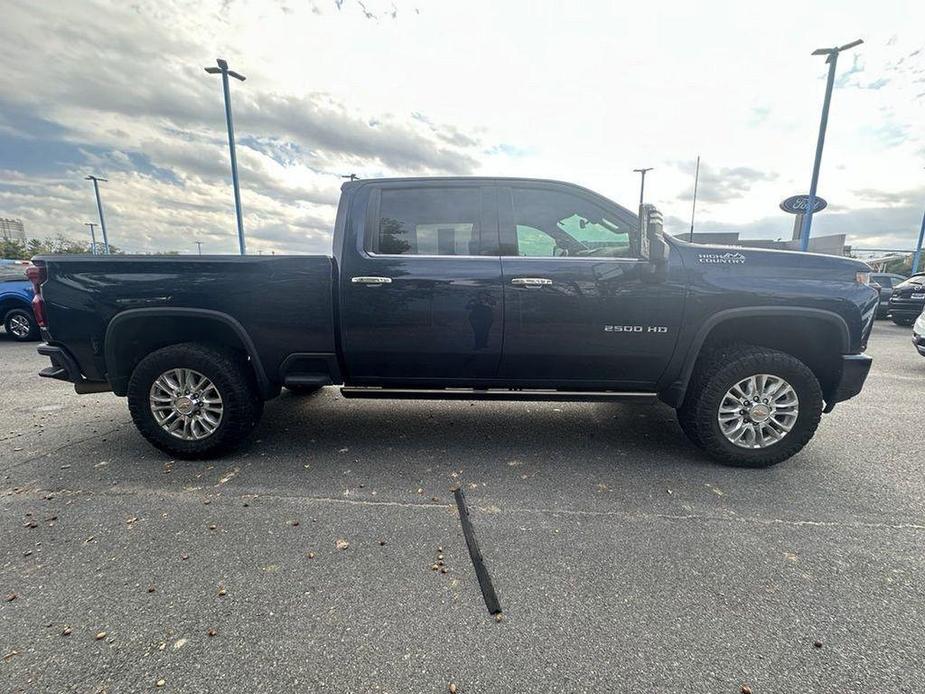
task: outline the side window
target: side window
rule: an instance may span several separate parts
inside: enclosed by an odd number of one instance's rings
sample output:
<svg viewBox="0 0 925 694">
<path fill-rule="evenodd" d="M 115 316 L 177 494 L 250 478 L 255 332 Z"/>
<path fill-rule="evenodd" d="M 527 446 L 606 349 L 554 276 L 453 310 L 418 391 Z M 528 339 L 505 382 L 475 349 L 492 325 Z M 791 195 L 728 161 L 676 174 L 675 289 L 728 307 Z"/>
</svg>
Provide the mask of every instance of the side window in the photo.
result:
<svg viewBox="0 0 925 694">
<path fill-rule="evenodd" d="M 529 257 L 637 257 L 638 233 L 636 226 L 625 221 L 618 221 L 615 215 L 582 197 L 564 192 L 538 189 L 515 189 L 513 193 L 514 217 L 516 228 L 517 255 Z"/>
<path fill-rule="evenodd" d="M 378 225 L 373 238 L 368 240 L 368 250 L 378 254 L 401 255 L 432 255 L 436 256 L 479 255 L 480 221 L 481 216 L 481 196 L 479 188 L 425 188 L 385 189 L 381 191 Z"/>
<path fill-rule="evenodd" d="M 555 256 L 555 250 L 556 246 L 554 238 L 540 230 L 530 226 L 519 224 L 516 227 L 516 231 L 518 254 L 522 256 L 535 257 L 551 257 Z"/>
<path fill-rule="evenodd" d="M 12 281 L 17 280 L 23 281 L 27 279 L 25 272 L 27 266 L 25 264 L 15 263 L 0 263 L 0 282 Z"/>
</svg>

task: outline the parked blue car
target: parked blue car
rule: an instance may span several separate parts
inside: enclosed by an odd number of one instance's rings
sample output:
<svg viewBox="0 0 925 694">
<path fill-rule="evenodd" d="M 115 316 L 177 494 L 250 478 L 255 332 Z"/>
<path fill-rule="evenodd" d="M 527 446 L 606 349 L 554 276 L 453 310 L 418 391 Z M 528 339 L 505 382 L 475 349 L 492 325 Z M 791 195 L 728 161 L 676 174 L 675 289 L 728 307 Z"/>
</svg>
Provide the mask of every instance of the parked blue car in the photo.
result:
<svg viewBox="0 0 925 694">
<path fill-rule="evenodd" d="M 25 276 L 25 271 L 29 263 L 25 261 L 0 259 L 0 317 L 8 335 L 17 341 L 31 341 L 39 339 L 39 329 L 33 314 L 32 305 L 33 291 L 31 283 Z"/>
</svg>

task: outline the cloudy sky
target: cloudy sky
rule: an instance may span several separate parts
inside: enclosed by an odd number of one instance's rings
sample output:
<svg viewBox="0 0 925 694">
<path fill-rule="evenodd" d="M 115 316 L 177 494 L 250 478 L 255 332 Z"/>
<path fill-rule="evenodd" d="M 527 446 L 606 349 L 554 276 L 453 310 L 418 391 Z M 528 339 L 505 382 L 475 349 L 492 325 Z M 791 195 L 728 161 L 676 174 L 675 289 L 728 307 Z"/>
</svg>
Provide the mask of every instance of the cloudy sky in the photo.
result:
<svg viewBox="0 0 925 694">
<path fill-rule="evenodd" d="M 912 247 L 925 203 L 925 4 L 902 0 L 819 2 L 613 2 L 366 0 L 135 0 L 124 2 L 0 0 L 0 216 L 22 218 L 29 236 L 82 236 L 97 214 L 87 173 L 108 177 L 103 193 L 111 242 L 129 251 L 194 250 L 196 239 L 212 254 L 237 250 L 220 80 L 202 70 L 221 56 L 248 79 L 232 85 L 246 231 L 251 252 L 327 253 L 342 175 L 507 175 L 555 178 L 584 184 L 631 208 L 638 199 L 637 166 L 655 166 L 647 179 L 647 200 L 661 206 L 674 233 L 689 225 L 694 158 L 703 157 L 697 230 L 737 230 L 750 237 L 790 238 L 793 218 L 777 209 L 782 198 L 807 191 L 827 66 L 810 51 L 863 37 L 865 44 L 840 59 L 819 191 L 830 206 L 815 219 L 814 234 L 846 232 L 856 246 Z"/>
</svg>

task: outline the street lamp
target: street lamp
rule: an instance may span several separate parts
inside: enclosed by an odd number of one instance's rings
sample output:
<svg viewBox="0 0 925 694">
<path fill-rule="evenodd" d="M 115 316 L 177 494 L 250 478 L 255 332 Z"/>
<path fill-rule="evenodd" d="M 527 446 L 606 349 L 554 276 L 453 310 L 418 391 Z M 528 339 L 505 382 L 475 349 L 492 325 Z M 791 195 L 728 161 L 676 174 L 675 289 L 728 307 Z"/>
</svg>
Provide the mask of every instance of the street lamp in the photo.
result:
<svg viewBox="0 0 925 694">
<path fill-rule="evenodd" d="M 812 220 L 815 204 L 817 186 L 830 104 L 834 81 L 837 59 L 840 52 L 857 46 L 863 43 L 863 40 L 859 39 L 835 48 L 822 48 L 814 50 L 812 55 L 827 55 L 826 62 L 829 66 L 826 88 L 817 143 L 811 183 L 801 234 L 801 250 L 805 252 L 808 248 Z"/>
<path fill-rule="evenodd" d="M 222 78 L 224 100 L 229 144 L 232 175 L 240 253 L 242 255 L 246 254 L 238 174 L 233 124 L 228 76 L 230 76 L 243 82 L 246 78 L 242 75 L 229 69 L 226 61 L 222 59 L 217 59 L 217 67 L 208 67 L 204 70 L 210 74 L 221 74 Z"/>
<path fill-rule="evenodd" d="M 202 255 L 201 249 L 202 247 L 202 242 L 200 241 L 196 241 L 194 242 L 197 246 L 198 251 L 198 255 Z"/>
<path fill-rule="evenodd" d="M 645 168 L 634 169 L 633 171 L 641 174 L 641 182 L 639 204 L 642 207 L 644 199 L 644 195 L 645 177 L 647 172 L 653 169 L 653 167 L 649 167 Z"/>
<path fill-rule="evenodd" d="M 925 214 L 923 214 L 922 224 L 921 225 L 916 247 L 913 258 L 912 265 L 912 274 L 918 272 L 923 242 L 923 237 L 925 237 Z"/>
<path fill-rule="evenodd" d="M 90 227 L 91 239 L 91 251 L 92 255 L 97 255 L 97 244 L 96 244 L 94 227 L 99 226 L 95 223 L 88 222 L 83 225 Z"/>
<path fill-rule="evenodd" d="M 689 239 L 692 244 L 694 240 L 694 229 L 696 206 L 698 190 L 699 180 L 700 155 L 697 155 L 695 171 L 695 176 L 693 189 L 691 221 Z"/>
<path fill-rule="evenodd" d="M 104 252 L 106 255 L 110 254 L 110 250 L 108 242 L 108 238 L 99 189 L 98 182 L 108 182 L 108 179 L 98 177 L 94 175 L 87 175 L 84 180 L 90 180 L 93 182 L 98 209 L 98 212 L 100 221 L 99 225 L 102 230 L 104 248 Z"/>
</svg>

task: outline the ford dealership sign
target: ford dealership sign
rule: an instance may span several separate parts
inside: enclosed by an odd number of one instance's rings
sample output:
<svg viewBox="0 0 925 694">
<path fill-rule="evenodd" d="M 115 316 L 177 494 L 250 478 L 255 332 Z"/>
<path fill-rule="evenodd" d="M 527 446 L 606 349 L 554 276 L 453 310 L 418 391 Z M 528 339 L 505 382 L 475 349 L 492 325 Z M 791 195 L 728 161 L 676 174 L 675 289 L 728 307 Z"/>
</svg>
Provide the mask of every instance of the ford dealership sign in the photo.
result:
<svg viewBox="0 0 925 694">
<path fill-rule="evenodd" d="M 796 195 L 788 198 L 780 203 L 780 208 L 784 211 L 793 214 L 806 214 L 809 200 L 809 195 Z M 814 202 L 813 213 L 819 212 L 827 206 L 827 202 L 822 198 L 816 195 Z"/>
</svg>

